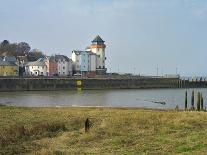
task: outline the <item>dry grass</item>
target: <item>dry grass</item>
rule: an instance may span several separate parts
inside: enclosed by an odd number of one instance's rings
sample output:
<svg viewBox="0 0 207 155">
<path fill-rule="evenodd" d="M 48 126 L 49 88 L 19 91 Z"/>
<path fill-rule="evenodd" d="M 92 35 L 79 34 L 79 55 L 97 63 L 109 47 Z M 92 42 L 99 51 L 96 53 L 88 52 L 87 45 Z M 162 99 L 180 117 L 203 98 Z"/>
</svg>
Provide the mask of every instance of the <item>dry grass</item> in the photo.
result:
<svg viewBox="0 0 207 155">
<path fill-rule="evenodd" d="M 12 141 L 8 137 L 7 145 L 1 144 L 0 153 L 15 154 L 13 153 L 20 154 L 26 153 L 33 154 L 115 154 L 205 154 L 207 151 L 207 112 L 187 112 L 167 111 L 140 109 L 123 109 L 101 108 L 27 108 L 5 107 L 0 107 L 0 123 L 1 139 L 6 136 L 15 138 Z M 85 134 L 84 131 L 84 121 L 88 118 L 92 121 L 93 125 L 89 133 Z"/>
</svg>

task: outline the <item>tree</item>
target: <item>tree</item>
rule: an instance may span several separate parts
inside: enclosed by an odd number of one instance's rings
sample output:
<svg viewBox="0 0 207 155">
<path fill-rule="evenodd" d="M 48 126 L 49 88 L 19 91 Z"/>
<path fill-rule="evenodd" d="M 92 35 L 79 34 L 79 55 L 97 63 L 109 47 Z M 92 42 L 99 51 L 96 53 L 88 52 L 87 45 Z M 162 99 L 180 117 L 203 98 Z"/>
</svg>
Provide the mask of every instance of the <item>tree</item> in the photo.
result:
<svg viewBox="0 0 207 155">
<path fill-rule="evenodd" d="M 17 54 L 18 56 L 21 55 L 27 55 L 29 52 L 31 48 L 30 47 L 28 43 L 24 42 L 19 42 L 21 43 L 18 43 L 17 47 L 17 51 L 15 51 L 19 54 Z"/>
<path fill-rule="evenodd" d="M 27 58 L 28 56 L 28 61 L 35 61 L 39 59 L 39 58 L 43 58 L 44 56 L 42 52 L 43 51 L 41 51 L 38 49 L 34 49 L 29 52 Z"/>
<path fill-rule="evenodd" d="M 8 40 L 4 40 L 1 44 L 1 48 L 2 47 L 6 46 L 10 44 Z"/>
</svg>

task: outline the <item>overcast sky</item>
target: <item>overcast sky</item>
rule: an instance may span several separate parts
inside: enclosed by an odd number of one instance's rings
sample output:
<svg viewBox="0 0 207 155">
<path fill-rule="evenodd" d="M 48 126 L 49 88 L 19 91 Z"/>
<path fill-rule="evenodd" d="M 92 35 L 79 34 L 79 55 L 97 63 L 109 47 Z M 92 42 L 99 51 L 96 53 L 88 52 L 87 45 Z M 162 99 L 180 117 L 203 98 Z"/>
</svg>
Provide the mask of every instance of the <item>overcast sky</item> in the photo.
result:
<svg viewBox="0 0 207 155">
<path fill-rule="evenodd" d="M 24 41 L 29 43 L 31 47 L 40 49 L 48 54 L 52 54 L 59 53 L 64 54 L 70 57 L 72 50 L 84 50 L 86 46 L 90 45 L 91 41 L 98 34 L 105 40 L 107 46 L 106 51 L 107 61 L 106 65 L 108 71 L 121 72 L 134 72 L 144 74 L 156 74 L 157 65 L 159 69 L 159 74 L 175 74 L 177 67 L 182 76 L 207 75 L 207 0 L 0 0 L 0 40 L 8 39 L 11 42 L 19 42 Z"/>
</svg>

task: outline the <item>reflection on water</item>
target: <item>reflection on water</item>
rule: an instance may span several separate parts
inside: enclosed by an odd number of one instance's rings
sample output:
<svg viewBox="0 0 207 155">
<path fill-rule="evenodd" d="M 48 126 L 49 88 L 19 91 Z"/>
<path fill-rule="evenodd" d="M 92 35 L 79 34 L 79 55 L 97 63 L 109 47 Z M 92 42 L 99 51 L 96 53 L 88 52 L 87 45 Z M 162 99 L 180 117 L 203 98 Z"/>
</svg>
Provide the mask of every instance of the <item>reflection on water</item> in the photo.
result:
<svg viewBox="0 0 207 155">
<path fill-rule="evenodd" d="M 135 107 L 158 108 L 171 108 L 169 109 L 175 108 L 176 105 L 179 105 L 180 109 L 184 107 L 184 97 L 186 89 L 127 89 L 122 90 L 94 90 L 72 91 L 41 91 L 7 92 L 0 92 L 0 104 L 22 106 L 29 107 L 62 106 L 96 106 L 129 107 Z M 203 93 L 204 99 L 204 103 L 206 103 L 207 89 L 194 89 L 195 93 L 199 91 Z M 188 103 L 190 106 L 190 96 L 193 89 L 187 89 L 188 93 Z M 166 102 L 166 105 L 162 105 L 157 103 L 153 103 L 150 101 L 157 101 Z M 196 104 L 196 99 L 195 102 Z"/>
</svg>

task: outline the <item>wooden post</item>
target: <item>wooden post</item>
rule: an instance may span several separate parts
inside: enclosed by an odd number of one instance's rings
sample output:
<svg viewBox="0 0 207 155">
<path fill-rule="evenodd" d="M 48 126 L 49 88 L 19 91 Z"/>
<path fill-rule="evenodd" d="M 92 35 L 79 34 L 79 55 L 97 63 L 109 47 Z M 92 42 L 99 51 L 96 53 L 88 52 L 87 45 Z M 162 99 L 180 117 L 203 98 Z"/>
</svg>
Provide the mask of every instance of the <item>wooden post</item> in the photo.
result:
<svg viewBox="0 0 207 155">
<path fill-rule="evenodd" d="M 185 93 L 185 110 L 187 110 L 187 90 Z"/>
<path fill-rule="evenodd" d="M 197 110 L 200 111 L 200 92 L 198 92 L 197 95 Z"/>
<path fill-rule="evenodd" d="M 201 92 L 200 98 L 201 106 L 201 110 L 204 110 L 203 103 L 203 96 Z"/>
<path fill-rule="evenodd" d="M 85 133 L 89 132 L 90 128 L 92 125 L 91 121 L 87 118 L 85 122 Z"/>
<path fill-rule="evenodd" d="M 191 110 L 194 110 L 194 90 L 192 91 L 191 102 Z"/>
</svg>

